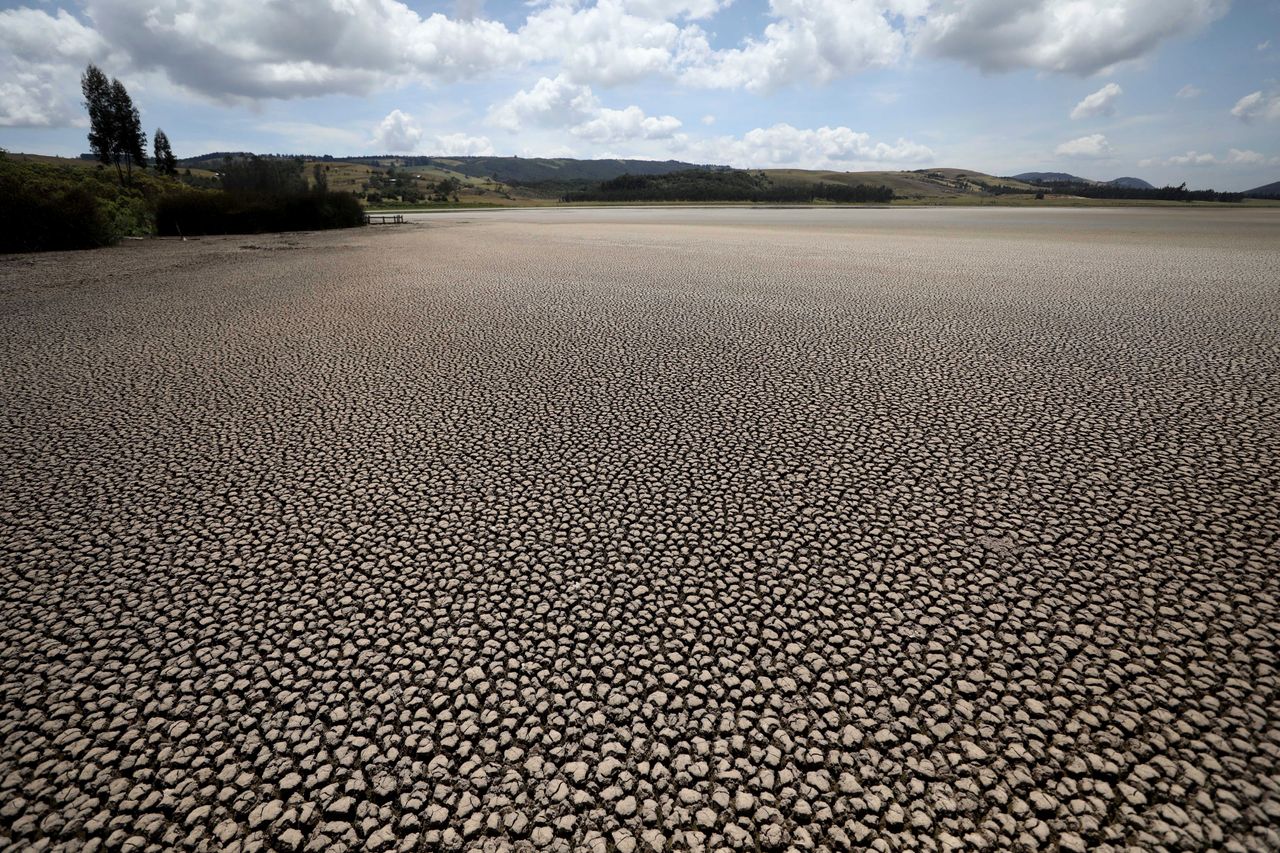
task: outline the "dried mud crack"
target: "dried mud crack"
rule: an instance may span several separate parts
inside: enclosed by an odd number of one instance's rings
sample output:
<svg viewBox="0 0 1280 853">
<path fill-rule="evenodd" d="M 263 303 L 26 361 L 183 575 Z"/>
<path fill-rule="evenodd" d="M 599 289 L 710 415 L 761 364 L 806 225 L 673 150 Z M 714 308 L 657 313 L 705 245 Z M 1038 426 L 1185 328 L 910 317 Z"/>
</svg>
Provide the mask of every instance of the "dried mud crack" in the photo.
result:
<svg viewBox="0 0 1280 853">
<path fill-rule="evenodd" d="M 1280 218 L 1269 211 L 610 211 L 523 212 L 427 218 L 412 227 L 323 235 L 146 242 L 103 252 L 0 259 L 0 839 L 11 849 L 439 850 L 1280 849 L 1280 282 Z"/>
</svg>

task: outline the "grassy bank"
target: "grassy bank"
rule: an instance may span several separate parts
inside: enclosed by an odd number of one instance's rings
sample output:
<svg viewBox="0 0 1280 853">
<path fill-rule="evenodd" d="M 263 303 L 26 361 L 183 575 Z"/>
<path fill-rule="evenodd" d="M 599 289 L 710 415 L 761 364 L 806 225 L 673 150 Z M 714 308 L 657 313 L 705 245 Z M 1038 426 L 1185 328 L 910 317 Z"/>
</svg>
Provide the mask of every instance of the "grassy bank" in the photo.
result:
<svg viewBox="0 0 1280 853">
<path fill-rule="evenodd" d="M 19 252 L 64 249 L 82 249 L 110 245 L 127 236 L 143 236 L 154 233 L 154 211 L 160 199 L 170 193 L 183 191 L 182 185 L 175 180 L 135 171 L 131 185 L 122 186 L 113 170 L 78 168 L 19 160 L 0 153 L 0 252 Z"/>
<path fill-rule="evenodd" d="M 122 185 L 114 170 L 74 163 L 41 162 L 0 153 L 0 253 L 100 248 L 114 244 L 124 237 L 162 235 L 237 234 L 352 227 L 363 225 L 363 210 L 352 195 L 305 188 L 306 184 L 284 191 L 243 190 L 232 192 L 191 187 L 177 179 L 135 168 L 130 182 Z"/>
</svg>

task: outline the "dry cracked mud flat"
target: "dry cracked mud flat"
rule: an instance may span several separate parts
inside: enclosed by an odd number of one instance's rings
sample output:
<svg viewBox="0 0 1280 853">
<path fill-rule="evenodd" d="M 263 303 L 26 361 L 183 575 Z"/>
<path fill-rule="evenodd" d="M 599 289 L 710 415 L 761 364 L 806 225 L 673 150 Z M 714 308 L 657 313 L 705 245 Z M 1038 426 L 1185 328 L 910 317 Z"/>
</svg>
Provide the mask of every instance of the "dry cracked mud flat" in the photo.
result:
<svg viewBox="0 0 1280 853">
<path fill-rule="evenodd" d="M 336 234 L 146 242 L 100 252 L 0 259 L 0 842 L 11 849 L 552 850 L 1280 849 L 1280 475 L 1280 218 L 1275 211 L 1121 210 L 546 211 L 432 216 L 406 226 Z"/>
</svg>

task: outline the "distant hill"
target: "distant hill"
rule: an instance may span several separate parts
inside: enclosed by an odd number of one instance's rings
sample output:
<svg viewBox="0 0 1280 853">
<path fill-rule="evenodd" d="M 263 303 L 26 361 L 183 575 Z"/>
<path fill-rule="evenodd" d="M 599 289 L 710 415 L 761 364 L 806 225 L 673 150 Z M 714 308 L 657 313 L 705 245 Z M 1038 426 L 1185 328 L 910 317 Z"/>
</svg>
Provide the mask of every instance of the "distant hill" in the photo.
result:
<svg viewBox="0 0 1280 853">
<path fill-rule="evenodd" d="M 1245 197 L 1258 198 L 1280 198 L 1280 181 L 1257 187 L 1244 193 Z"/>
<path fill-rule="evenodd" d="M 1109 185 L 1129 189 L 1155 189 L 1153 185 L 1142 179 L 1134 177 L 1121 177 L 1105 182 Z"/>
<path fill-rule="evenodd" d="M 427 157 L 392 157 L 347 158 L 348 162 L 367 163 L 396 163 L 408 166 L 445 168 L 471 177 L 492 177 L 503 183 L 531 183 L 547 181 L 562 182 L 611 180 L 624 174 L 641 175 L 660 175 L 705 166 L 673 160 L 657 161 L 626 159 L 606 159 L 584 160 L 568 158 L 535 158 L 484 156 L 450 157 L 431 156 Z"/>
<path fill-rule="evenodd" d="M 1068 183 L 1112 186 L 1125 189 L 1155 189 L 1153 185 L 1142 179 L 1128 176 L 1118 178 L 1108 181 L 1099 181 L 1066 173 L 1056 172 L 1028 172 L 1013 176 L 1013 179 L 1040 184 Z"/>
<path fill-rule="evenodd" d="M 383 166 L 435 168 L 476 178 L 494 178 L 503 183 L 570 182 L 611 180 L 624 174 L 643 175 L 657 175 L 707 166 L 673 160 L 659 161 L 628 159 L 609 159 L 581 160 L 569 158 L 537 158 L 482 156 L 405 156 L 390 154 L 337 158 L 327 155 L 258 155 L 264 157 L 298 156 L 307 161 L 352 163 L 368 166 Z M 248 152 L 214 152 L 180 160 L 179 165 L 186 167 L 217 168 L 226 157 L 239 158 L 251 156 Z"/>
<path fill-rule="evenodd" d="M 1091 180 L 1067 173 L 1055 172 L 1027 172 L 1012 176 L 1014 179 L 1034 183 L 1096 183 Z"/>
</svg>

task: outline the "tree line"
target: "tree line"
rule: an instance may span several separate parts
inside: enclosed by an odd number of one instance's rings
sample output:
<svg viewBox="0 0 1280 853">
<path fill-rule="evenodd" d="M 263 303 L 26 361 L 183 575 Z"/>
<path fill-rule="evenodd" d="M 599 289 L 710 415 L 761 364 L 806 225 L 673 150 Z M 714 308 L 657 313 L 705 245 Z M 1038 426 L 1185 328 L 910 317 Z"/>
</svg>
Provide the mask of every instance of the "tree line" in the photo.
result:
<svg viewBox="0 0 1280 853">
<path fill-rule="evenodd" d="M 828 182 L 802 183 L 774 183 L 762 172 L 731 169 L 691 169 L 657 175 L 625 174 L 585 189 L 566 192 L 561 198 L 565 201 L 641 202 L 645 201 L 805 203 L 821 202 L 840 203 L 888 203 L 895 197 L 892 189 L 885 186 L 861 184 L 856 185 Z"/>
<path fill-rule="evenodd" d="M 1203 201 L 1237 203 L 1243 201 L 1244 193 L 1221 192 L 1213 190 L 1188 190 L 1184 181 L 1179 187 L 1168 186 L 1157 188 L 1141 188 L 1127 187 L 1111 184 L 1086 184 L 1074 182 L 1044 182 L 1039 185 L 1044 187 L 1046 192 L 1096 199 L 1117 200 L 1156 200 L 1189 202 L 1194 201 Z"/>
</svg>

